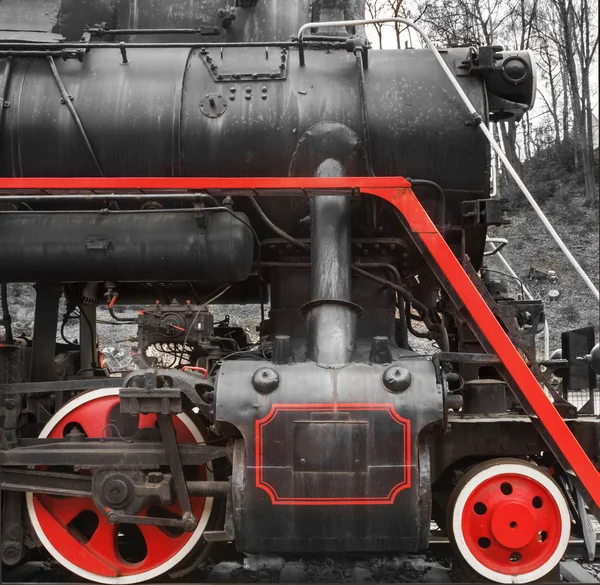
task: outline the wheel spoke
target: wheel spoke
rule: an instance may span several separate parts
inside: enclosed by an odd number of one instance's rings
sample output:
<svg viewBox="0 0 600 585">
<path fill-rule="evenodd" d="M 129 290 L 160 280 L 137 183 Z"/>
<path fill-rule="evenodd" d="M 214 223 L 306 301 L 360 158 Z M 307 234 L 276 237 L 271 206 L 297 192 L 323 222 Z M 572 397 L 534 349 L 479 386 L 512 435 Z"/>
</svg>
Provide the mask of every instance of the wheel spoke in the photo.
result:
<svg viewBox="0 0 600 585">
<path fill-rule="evenodd" d="M 76 497 L 58 497 L 46 495 L 39 495 L 35 497 L 36 505 L 42 506 L 55 520 L 59 525 L 66 529 L 67 525 L 72 521 L 82 512 L 88 510 L 95 511 L 95 506 L 90 498 Z"/>
<path fill-rule="evenodd" d="M 147 558 L 155 562 L 160 560 L 165 561 L 172 557 L 190 538 L 190 533 L 184 533 L 178 536 L 172 536 L 163 528 L 157 526 L 147 525 L 140 525 L 140 529 L 144 538 L 148 552 Z"/>
<path fill-rule="evenodd" d="M 86 547 L 90 554 L 94 555 L 98 559 L 103 561 L 108 565 L 117 568 L 123 565 L 123 561 L 119 557 L 117 545 L 117 533 L 118 527 L 110 524 L 106 518 L 102 516 L 96 530 Z"/>
</svg>

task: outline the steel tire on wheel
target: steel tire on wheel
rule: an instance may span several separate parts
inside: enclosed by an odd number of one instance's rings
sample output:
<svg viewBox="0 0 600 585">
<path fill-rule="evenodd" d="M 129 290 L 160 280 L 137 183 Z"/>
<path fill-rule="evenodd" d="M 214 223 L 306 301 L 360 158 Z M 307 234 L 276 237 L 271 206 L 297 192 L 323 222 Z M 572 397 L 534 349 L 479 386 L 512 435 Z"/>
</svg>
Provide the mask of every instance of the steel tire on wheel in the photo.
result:
<svg viewBox="0 0 600 585">
<path fill-rule="evenodd" d="M 180 565 L 192 552 L 200 554 L 201 538 L 211 516 L 214 498 L 191 497 L 192 509 L 198 525 L 192 533 L 177 533 L 154 526 L 135 525 L 132 546 L 146 550 L 146 557 L 132 560 L 121 553 L 121 546 L 124 535 L 134 525 L 112 526 L 95 506 L 91 498 L 64 498 L 26 493 L 27 507 L 32 526 L 38 538 L 52 557 L 67 569 L 83 578 L 100 583 L 126 585 L 150 580 Z M 108 388 L 82 393 L 63 406 L 46 425 L 40 434 L 40 438 L 55 438 L 62 437 L 68 424 L 73 423 L 80 425 L 89 438 L 101 438 L 118 414 L 118 388 Z M 186 414 L 173 416 L 178 442 L 204 442 L 201 432 Z M 154 415 L 140 415 L 137 420 L 130 416 L 137 429 L 153 429 L 155 420 Z M 212 475 L 203 467 L 192 471 L 197 479 L 212 479 Z M 160 513 L 178 514 L 180 510 L 177 503 L 172 506 L 163 506 Z M 76 524 L 79 518 L 85 518 L 88 533 L 83 537 Z M 149 508 L 145 508 L 139 515 L 153 515 Z M 89 515 L 96 515 L 97 521 Z M 136 536 L 141 542 L 135 542 Z"/>
<path fill-rule="evenodd" d="M 567 501 L 553 478 L 540 467 L 518 459 L 495 459 L 476 466 L 467 472 L 456 486 L 449 499 L 447 524 L 451 541 L 460 558 L 475 572 L 492 581 L 500 583 L 527 583 L 540 579 L 552 571 L 560 561 L 566 550 L 569 540 L 571 524 Z"/>
</svg>

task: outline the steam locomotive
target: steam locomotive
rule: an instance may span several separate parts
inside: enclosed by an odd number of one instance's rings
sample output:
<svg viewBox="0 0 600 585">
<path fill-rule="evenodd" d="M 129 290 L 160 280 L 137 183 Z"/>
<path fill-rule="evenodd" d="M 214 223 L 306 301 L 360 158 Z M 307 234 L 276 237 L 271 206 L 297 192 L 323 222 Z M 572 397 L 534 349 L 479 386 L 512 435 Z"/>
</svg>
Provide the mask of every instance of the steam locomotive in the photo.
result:
<svg viewBox="0 0 600 585">
<path fill-rule="evenodd" d="M 360 189 L 303 189 L 302 178 L 401 177 L 446 243 L 533 372 L 552 395 L 555 407 L 596 469 L 600 461 L 600 422 L 590 404 L 579 412 L 554 387 L 581 388 L 581 379 L 595 381 L 588 364 L 576 360 L 593 346 L 593 331 L 567 333 L 562 358 L 538 363 L 535 342 L 544 325 L 543 303 L 513 294 L 506 277 L 486 268 L 488 227 L 505 223 L 503 201 L 490 196 L 490 148 L 477 125 L 518 119 L 533 106 L 536 73 L 530 53 L 491 47 L 443 49 L 441 57 L 481 116 L 472 118 L 429 49 L 371 50 L 362 25 L 326 27 L 324 22 L 365 18 L 363 0 L 239 0 L 235 2 L 171 0 L 3 0 L 0 9 L 0 178 L 31 178 L 28 188 L 12 189 L 0 183 L 0 257 L 4 338 L 0 346 L 0 428 L 1 552 L 4 569 L 24 563 L 39 547 L 75 575 L 100 583 L 140 583 L 161 575 L 182 576 L 227 543 L 248 555 L 427 551 L 432 520 L 446 533 L 464 563 L 481 576 L 502 583 L 526 583 L 549 575 L 565 552 L 572 528 L 585 533 L 588 507 L 598 510 L 556 452 L 527 401 L 522 399 L 504 362 L 482 342 L 476 318 L 449 294 L 443 274 L 393 204 Z M 96 334 L 98 307 L 122 322 L 121 306 L 138 308 L 135 370 L 122 373 L 103 367 Z M 33 336 L 12 332 L 7 283 L 35 283 L 36 299 Z M 256 307 L 254 332 L 213 316 L 217 304 Z M 57 330 L 71 319 L 80 319 L 79 340 L 57 339 Z M 191 189 L 185 178 L 225 178 L 222 187 Z M 102 188 L 104 178 L 138 177 L 127 187 Z M 256 177 L 272 181 L 268 192 L 249 186 Z M 68 178 L 86 177 L 88 187 L 74 188 Z M 434 351 L 418 350 L 415 339 L 423 338 Z M 297 32 L 305 23 L 315 23 L 301 39 Z"/>
</svg>

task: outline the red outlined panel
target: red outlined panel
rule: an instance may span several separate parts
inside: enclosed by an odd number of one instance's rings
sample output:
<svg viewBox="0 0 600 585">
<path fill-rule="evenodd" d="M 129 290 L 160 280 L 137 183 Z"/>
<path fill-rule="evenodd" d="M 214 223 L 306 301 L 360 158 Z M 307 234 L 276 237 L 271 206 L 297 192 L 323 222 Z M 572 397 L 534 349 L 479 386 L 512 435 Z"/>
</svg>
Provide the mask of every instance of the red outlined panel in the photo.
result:
<svg viewBox="0 0 600 585">
<path fill-rule="evenodd" d="M 269 494 L 272 504 L 277 505 L 388 505 L 393 504 L 396 496 L 401 490 L 411 487 L 411 456 L 410 433 L 410 420 L 400 417 L 392 404 L 352 403 L 328 404 L 273 404 L 268 414 L 255 422 L 255 461 L 256 465 L 255 478 L 256 487 L 265 491 Z M 392 487 L 387 495 L 379 497 L 326 498 L 297 498 L 281 497 L 275 488 L 265 480 L 264 475 L 263 456 L 268 446 L 264 445 L 263 434 L 265 427 L 272 423 L 281 411 L 291 412 L 327 412 L 386 411 L 394 422 L 402 427 L 403 435 L 403 445 L 404 479 Z"/>
</svg>

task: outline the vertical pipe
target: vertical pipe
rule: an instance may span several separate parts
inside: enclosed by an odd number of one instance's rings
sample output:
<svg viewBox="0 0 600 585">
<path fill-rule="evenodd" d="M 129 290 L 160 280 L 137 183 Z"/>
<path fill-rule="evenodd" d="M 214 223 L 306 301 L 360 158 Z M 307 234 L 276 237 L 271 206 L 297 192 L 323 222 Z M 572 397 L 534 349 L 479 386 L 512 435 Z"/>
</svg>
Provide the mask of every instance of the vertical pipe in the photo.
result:
<svg viewBox="0 0 600 585">
<path fill-rule="evenodd" d="M 6 60 L 3 73 L 0 79 L 0 135 L 3 130 L 3 125 L 4 111 L 8 106 L 9 103 L 7 99 L 8 87 L 8 83 L 11 71 L 12 61 L 12 57 L 7 57 Z"/>
<path fill-rule="evenodd" d="M 309 359 L 321 365 L 335 367 L 345 365 L 353 359 L 356 342 L 356 324 L 357 314 L 356 307 L 350 302 L 351 296 L 350 206 L 350 198 L 346 195 L 323 195 L 312 198 L 311 264 L 311 300 L 307 307 L 308 333 L 308 343 L 307 354 Z M 338 161 L 328 159 L 322 163 L 316 173 L 318 177 L 331 176 L 344 176 L 344 170 Z"/>
<path fill-rule="evenodd" d="M 98 365 L 97 361 L 96 342 L 96 305 L 80 304 L 79 309 L 81 314 L 80 319 L 80 372 L 83 377 L 94 377 L 94 371 Z"/>
<path fill-rule="evenodd" d="M 56 335 L 60 297 L 63 289 L 58 285 L 54 284 L 37 283 L 35 286 L 36 294 L 31 362 L 30 380 L 33 382 L 50 381 L 56 380 L 56 374 L 54 361 L 55 357 Z"/>
</svg>

